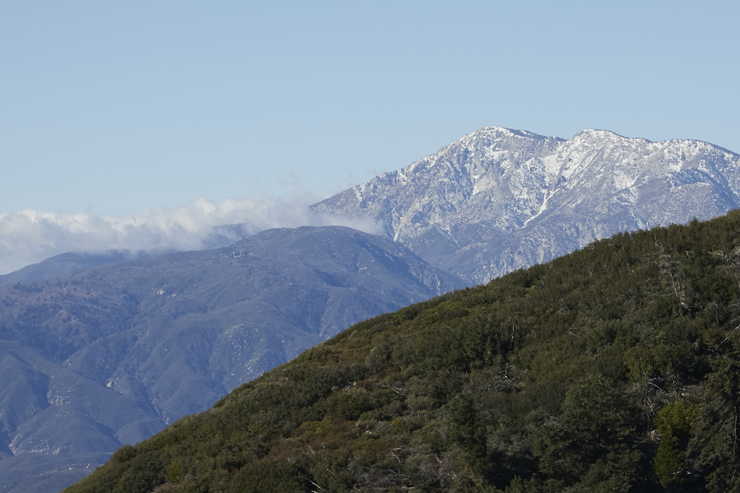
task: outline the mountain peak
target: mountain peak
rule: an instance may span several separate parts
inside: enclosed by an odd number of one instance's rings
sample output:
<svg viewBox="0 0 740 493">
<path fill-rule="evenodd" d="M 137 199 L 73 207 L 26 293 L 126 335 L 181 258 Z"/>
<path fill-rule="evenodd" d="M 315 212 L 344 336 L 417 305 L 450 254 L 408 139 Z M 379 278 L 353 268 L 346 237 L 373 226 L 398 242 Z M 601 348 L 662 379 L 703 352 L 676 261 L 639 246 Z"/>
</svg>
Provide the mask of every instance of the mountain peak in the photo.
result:
<svg viewBox="0 0 740 493">
<path fill-rule="evenodd" d="M 570 140 L 576 142 L 585 140 L 612 141 L 630 141 L 650 143 L 647 139 L 626 137 L 610 130 L 602 129 L 586 129 L 575 134 Z"/>
<path fill-rule="evenodd" d="M 541 139 L 548 138 L 544 136 L 524 130 L 512 129 L 499 126 L 485 126 L 463 137 L 460 141 L 485 137 L 502 138 L 514 138 Z"/>
<path fill-rule="evenodd" d="M 479 284 L 511 270 L 548 260 L 616 232 L 689 221 L 695 216 L 701 219 L 715 217 L 740 206 L 740 157 L 713 145 L 679 140 L 657 143 L 640 138 L 628 138 L 608 130 L 586 129 L 568 140 L 490 125 L 480 129 L 403 169 L 381 175 L 366 183 L 313 205 L 313 211 L 376 219 L 384 224 L 387 234 L 435 265 Z"/>
</svg>

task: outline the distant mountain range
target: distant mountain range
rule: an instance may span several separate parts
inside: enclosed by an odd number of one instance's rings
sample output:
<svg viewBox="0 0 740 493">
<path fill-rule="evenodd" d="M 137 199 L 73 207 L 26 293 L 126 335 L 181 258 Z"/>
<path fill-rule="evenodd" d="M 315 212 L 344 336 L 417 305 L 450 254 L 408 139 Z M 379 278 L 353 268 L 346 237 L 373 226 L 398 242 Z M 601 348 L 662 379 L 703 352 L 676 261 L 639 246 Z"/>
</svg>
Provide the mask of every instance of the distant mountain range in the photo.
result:
<svg viewBox="0 0 740 493">
<path fill-rule="evenodd" d="M 740 206 L 740 156 L 714 145 L 694 140 L 674 140 L 659 142 L 623 137 L 609 131 L 586 130 L 567 140 L 497 127 L 486 127 L 466 136 L 435 153 L 400 170 L 383 174 L 312 206 L 316 212 L 377 219 L 384 224 L 388 236 L 405 245 L 433 265 L 462 276 L 473 283 L 482 283 L 513 270 L 546 261 L 618 232 L 715 217 Z"/>
<path fill-rule="evenodd" d="M 142 441 L 178 418 L 207 408 L 233 388 L 294 357 L 356 322 L 464 286 L 460 279 L 433 268 L 396 242 L 343 227 L 306 228 L 269 230 L 222 249 L 171 254 L 114 262 L 42 282 L 0 286 L 0 487 L 0 491 L 54 491 L 88 474 L 122 444 Z"/>
<path fill-rule="evenodd" d="M 120 445 L 144 439 L 185 414 L 202 411 L 239 384 L 252 379 L 361 320 L 556 257 L 618 232 L 718 216 L 740 205 L 740 156 L 705 142 L 676 140 L 656 143 L 622 137 L 608 131 L 586 130 L 568 140 L 488 126 L 401 170 L 387 173 L 312 206 L 314 212 L 377 220 L 385 226 L 386 236 L 375 236 L 340 227 L 280 229 L 256 233 L 242 224 L 216 227 L 206 243 L 218 249 L 196 252 L 157 254 L 132 259 L 129 252 L 61 255 L 0 278 L 0 344 L 0 491 L 51 493 L 89 473 Z"/>
</svg>

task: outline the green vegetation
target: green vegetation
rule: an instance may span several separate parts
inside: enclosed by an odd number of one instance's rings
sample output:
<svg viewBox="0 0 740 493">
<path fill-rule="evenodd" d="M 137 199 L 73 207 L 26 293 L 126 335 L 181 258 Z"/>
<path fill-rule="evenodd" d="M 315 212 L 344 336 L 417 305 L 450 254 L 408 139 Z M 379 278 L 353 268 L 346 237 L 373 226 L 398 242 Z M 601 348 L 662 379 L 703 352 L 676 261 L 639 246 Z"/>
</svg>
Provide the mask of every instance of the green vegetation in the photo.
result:
<svg viewBox="0 0 740 493">
<path fill-rule="evenodd" d="M 78 492 L 391 491 L 478 491 L 499 492 L 740 491 L 737 442 L 740 390 L 740 211 L 712 221 L 617 235 L 547 264 L 517 271 L 483 286 L 453 293 L 357 324 L 294 360 L 235 390 L 205 413 L 184 418 L 147 441 L 120 449 L 105 466 L 67 491 Z"/>
</svg>

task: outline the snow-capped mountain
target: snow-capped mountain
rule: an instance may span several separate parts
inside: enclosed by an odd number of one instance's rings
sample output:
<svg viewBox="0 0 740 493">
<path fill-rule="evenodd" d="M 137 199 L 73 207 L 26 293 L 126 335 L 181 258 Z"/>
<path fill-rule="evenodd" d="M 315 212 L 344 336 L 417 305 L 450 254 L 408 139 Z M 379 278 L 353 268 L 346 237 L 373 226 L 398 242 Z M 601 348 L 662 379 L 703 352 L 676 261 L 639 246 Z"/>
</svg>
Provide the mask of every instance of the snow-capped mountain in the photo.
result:
<svg viewBox="0 0 740 493">
<path fill-rule="evenodd" d="M 584 246 L 594 240 L 620 232 L 714 217 L 740 206 L 740 156 L 708 143 L 692 140 L 674 140 L 654 142 L 638 138 L 626 138 L 609 131 L 585 130 L 568 140 L 498 127 L 485 127 L 400 170 L 383 174 L 312 206 L 315 212 L 379 219 L 384 223 L 387 234 L 436 266 L 462 276 L 470 282 L 480 283 L 515 269 L 542 262 Z"/>
</svg>

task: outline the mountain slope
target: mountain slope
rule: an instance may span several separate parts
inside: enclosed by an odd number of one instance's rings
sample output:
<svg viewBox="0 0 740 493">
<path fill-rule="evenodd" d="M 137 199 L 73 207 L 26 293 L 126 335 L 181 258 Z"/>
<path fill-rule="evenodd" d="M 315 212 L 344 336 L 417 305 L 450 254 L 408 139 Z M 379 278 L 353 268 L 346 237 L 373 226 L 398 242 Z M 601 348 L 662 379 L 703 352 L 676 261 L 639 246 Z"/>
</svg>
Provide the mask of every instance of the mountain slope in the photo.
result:
<svg viewBox="0 0 740 493">
<path fill-rule="evenodd" d="M 67 491 L 72 493 L 98 491 L 357 491 L 572 491 L 728 491 L 740 488 L 740 477 L 732 474 L 740 459 L 736 446 L 740 387 L 740 340 L 736 321 L 740 290 L 740 211 L 712 221 L 619 235 L 543 265 L 517 271 L 477 288 L 456 292 L 357 324 L 290 362 L 236 389 L 207 412 L 185 418 L 140 445 L 120 449 L 106 465 Z"/>
<path fill-rule="evenodd" d="M 470 134 L 404 169 L 384 174 L 311 206 L 317 212 L 378 219 L 384 223 L 388 234 L 434 265 L 480 283 L 515 269 L 546 261 L 581 247 L 596 239 L 620 232 L 714 217 L 740 206 L 740 156 L 707 143 L 688 140 L 657 142 L 626 138 L 607 131 L 587 130 L 567 140 L 497 127 L 487 127 Z"/>
<path fill-rule="evenodd" d="M 0 484 L 2 491 L 34 491 L 28 478 L 18 478 L 18 463 L 28 464 L 29 454 L 57 470 L 67 470 L 69 461 L 76 464 L 78 474 L 89 474 L 89 462 L 79 469 L 80 457 L 98 453 L 110 453 L 123 444 L 143 440 L 179 417 L 205 409 L 236 386 L 254 378 L 357 321 L 461 286 L 462 282 L 428 265 L 398 243 L 342 227 L 269 230 L 219 250 L 168 254 L 108 264 L 39 283 L 0 286 L 0 467 L 0 478 L 17 478 L 13 484 Z M 49 474 L 34 473 L 39 481 L 48 485 Z"/>
</svg>

